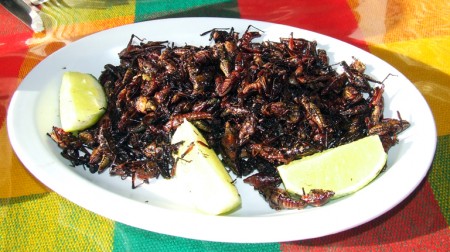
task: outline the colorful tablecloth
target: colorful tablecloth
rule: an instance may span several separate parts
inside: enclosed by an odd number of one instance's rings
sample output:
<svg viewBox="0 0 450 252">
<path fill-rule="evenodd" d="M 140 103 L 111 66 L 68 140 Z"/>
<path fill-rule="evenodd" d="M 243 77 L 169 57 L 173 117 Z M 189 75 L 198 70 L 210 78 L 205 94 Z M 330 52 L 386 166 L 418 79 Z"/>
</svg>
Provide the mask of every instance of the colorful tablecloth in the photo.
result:
<svg viewBox="0 0 450 252">
<path fill-rule="evenodd" d="M 289 1 L 239 0 L 176 0 L 172 1 L 152 0 L 99 0 L 95 1 L 51 0 L 38 7 L 45 26 L 45 32 L 35 33 L 0 6 L 0 129 L 0 251 L 228 251 L 410 251 L 450 251 L 450 66 L 450 8 L 450 2 L 446 0 L 381 0 L 377 1 L 343 0 L 314 1 L 308 0 Z M 190 16 L 233 17 L 267 21 L 299 27 L 328 35 L 353 44 L 383 59 L 404 73 L 422 93 L 430 106 L 437 124 L 438 140 L 436 154 L 428 176 L 410 196 L 391 211 L 361 226 L 336 234 L 314 239 L 281 243 L 243 244 L 208 242 L 169 236 L 142 230 L 99 216 L 80 207 L 63 198 L 35 179 L 20 162 L 9 143 L 6 127 L 7 108 L 13 93 L 21 81 L 34 66 L 58 49 L 80 38 L 99 31 L 118 26 L 152 19 Z"/>
</svg>

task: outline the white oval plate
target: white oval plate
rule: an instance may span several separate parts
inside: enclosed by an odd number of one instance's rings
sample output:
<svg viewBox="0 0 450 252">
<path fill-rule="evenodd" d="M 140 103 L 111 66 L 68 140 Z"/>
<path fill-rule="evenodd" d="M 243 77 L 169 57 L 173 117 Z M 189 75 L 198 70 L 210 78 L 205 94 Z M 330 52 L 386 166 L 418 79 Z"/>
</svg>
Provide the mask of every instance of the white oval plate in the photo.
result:
<svg viewBox="0 0 450 252">
<path fill-rule="evenodd" d="M 28 74 L 14 94 L 8 110 L 7 125 L 11 143 L 17 155 L 30 172 L 43 183 L 59 194 L 82 207 L 113 220 L 147 230 L 177 236 L 202 240 L 228 242 L 278 242 L 313 238 L 340 232 L 367 222 L 390 210 L 408 196 L 425 177 L 433 159 L 436 145 L 436 131 L 434 121 L 428 105 L 414 85 L 392 66 L 365 51 L 343 42 L 320 34 L 293 27 L 251 20 L 214 18 L 180 18 L 156 20 L 123 26 L 93 34 L 68 45 L 49 56 L 39 64 Z M 106 172 L 100 175 L 91 173 L 81 167 L 71 168 L 68 161 L 62 158 L 56 145 L 46 134 L 55 125 L 59 125 L 58 96 L 60 81 L 64 71 L 80 71 L 99 76 L 105 64 L 119 64 L 118 54 L 127 44 L 132 33 L 148 40 L 168 40 L 177 44 L 209 45 L 208 36 L 200 37 L 201 33 L 214 28 L 233 27 L 242 34 L 250 24 L 264 31 L 263 40 L 277 41 L 281 37 L 288 37 L 292 31 L 295 36 L 318 41 L 318 48 L 327 50 L 331 62 L 352 61 L 352 55 L 366 63 L 368 74 L 382 80 L 389 74 L 396 75 L 385 80 L 385 117 L 396 117 L 399 110 L 402 117 L 411 123 L 411 127 L 398 136 L 400 143 L 390 150 L 388 160 L 388 169 L 373 182 L 355 194 L 333 201 L 322 207 L 297 210 L 273 211 L 251 187 L 238 180 L 237 185 L 243 201 L 241 209 L 227 216 L 208 216 L 191 211 L 184 192 L 173 182 L 159 179 L 132 191 L 130 181 L 111 176 Z"/>
</svg>

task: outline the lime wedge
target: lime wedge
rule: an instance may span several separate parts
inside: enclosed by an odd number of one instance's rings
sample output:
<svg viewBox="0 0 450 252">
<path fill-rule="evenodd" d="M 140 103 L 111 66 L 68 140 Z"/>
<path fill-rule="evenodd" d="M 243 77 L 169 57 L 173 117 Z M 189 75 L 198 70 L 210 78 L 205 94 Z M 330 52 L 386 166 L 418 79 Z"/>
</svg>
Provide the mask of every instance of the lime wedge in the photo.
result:
<svg viewBox="0 0 450 252">
<path fill-rule="evenodd" d="M 63 74 L 62 83 L 60 89 L 60 116 L 62 129 L 68 132 L 83 130 L 95 124 L 104 113 L 107 105 L 107 99 L 103 88 L 97 80 L 96 78 L 89 74 L 77 72 L 66 72 Z"/>
<path fill-rule="evenodd" d="M 181 143 L 175 157 L 177 161 L 175 172 L 175 178 L 180 180 L 188 191 L 194 206 L 199 211 L 206 214 L 217 215 L 227 213 L 239 207 L 241 203 L 241 198 L 230 176 L 222 163 L 212 148 L 208 146 L 206 141 L 200 132 L 189 122 L 185 120 L 176 130 L 172 138 L 172 144 Z"/>
<path fill-rule="evenodd" d="M 338 198 L 356 192 L 368 184 L 379 174 L 386 164 L 387 155 L 384 151 L 382 144 L 378 135 L 373 135 L 361 139 L 354 142 L 321 152 L 298 160 L 293 161 L 288 164 L 277 167 L 279 173 L 281 177 L 286 190 L 302 195 L 304 192 L 308 192 L 312 189 L 318 189 L 331 190 L 335 192 L 334 198 Z"/>
</svg>

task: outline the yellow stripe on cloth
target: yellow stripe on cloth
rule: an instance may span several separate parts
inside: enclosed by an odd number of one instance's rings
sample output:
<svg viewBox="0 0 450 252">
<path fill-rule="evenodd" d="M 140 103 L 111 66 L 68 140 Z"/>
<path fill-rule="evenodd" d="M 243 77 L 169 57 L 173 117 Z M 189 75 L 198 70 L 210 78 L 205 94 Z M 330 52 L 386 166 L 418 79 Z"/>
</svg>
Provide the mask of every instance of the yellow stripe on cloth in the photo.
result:
<svg viewBox="0 0 450 252">
<path fill-rule="evenodd" d="M 384 40 L 386 42 L 392 42 L 409 39 L 428 38 L 439 36 L 450 35 L 450 2 L 447 0 L 435 0 L 431 1 L 417 0 L 390 0 L 387 2 L 386 13 L 386 23 L 387 31 Z"/>
<path fill-rule="evenodd" d="M 105 3 L 105 6 L 92 5 L 93 1 L 76 1 L 74 0 L 72 5 L 71 3 L 61 4 L 51 1 L 43 5 L 42 4 L 41 15 L 46 29 L 52 28 L 56 26 L 63 26 L 80 23 L 95 22 L 101 20 L 106 20 L 119 19 L 123 17 L 134 17 L 136 5 L 135 1 L 112 1 L 101 1 Z"/>
<path fill-rule="evenodd" d="M 450 117 L 450 69 L 448 66 L 448 55 L 450 55 L 450 35 L 441 37 L 382 44 L 369 46 L 370 51 L 375 55 L 390 63 L 406 76 L 420 91 L 427 101 L 434 115 L 437 126 L 438 135 L 441 136 L 450 134 L 450 124 L 447 122 Z"/>
<path fill-rule="evenodd" d="M 49 190 L 43 185 L 28 172 L 21 163 L 13 152 L 13 150 L 11 146 L 7 135 L 6 124 L 4 124 L 0 130 L 0 146 L 2 146 L 2 150 L 0 152 L 0 159 L 3 167 L 0 170 L 0 198 L 16 197 L 26 195 L 43 193 Z"/>
<path fill-rule="evenodd" d="M 55 193 L 46 193 L 42 194 L 8 199 L 0 199 L 0 251 L 110 251 L 112 250 L 114 229 L 114 222 L 79 207 Z"/>
</svg>

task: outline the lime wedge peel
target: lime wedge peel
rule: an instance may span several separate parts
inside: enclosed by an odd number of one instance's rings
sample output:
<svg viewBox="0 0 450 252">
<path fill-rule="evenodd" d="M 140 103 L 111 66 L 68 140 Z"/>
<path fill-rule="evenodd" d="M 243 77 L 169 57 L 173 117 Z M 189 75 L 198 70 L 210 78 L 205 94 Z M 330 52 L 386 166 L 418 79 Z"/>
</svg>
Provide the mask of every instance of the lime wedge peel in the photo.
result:
<svg viewBox="0 0 450 252">
<path fill-rule="evenodd" d="M 60 116 L 62 129 L 68 132 L 83 130 L 95 124 L 101 117 L 104 113 L 107 105 L 107 99 L 103 88 L 96 78 L 90 74 L 75 72 L 64 72 L 60 89 Z"/>
<path fill-rule="evenodd" d="M 331 190 L 335 192 L 334 198 L 338 198 L 355 192 L 363 188 L 379 175 L 386 163 L 387 155 L 384 151 L 381 141 L 378 135 L 373 135 L 361 139 L 354 142 L 321 152 L 292 162 L 286 165 L 282 165 L 277 168 L 281 177 L 286 190 L 300 195 L 313 189 L 318 189 Z"/>
</svg>

